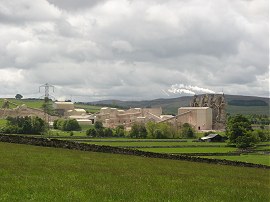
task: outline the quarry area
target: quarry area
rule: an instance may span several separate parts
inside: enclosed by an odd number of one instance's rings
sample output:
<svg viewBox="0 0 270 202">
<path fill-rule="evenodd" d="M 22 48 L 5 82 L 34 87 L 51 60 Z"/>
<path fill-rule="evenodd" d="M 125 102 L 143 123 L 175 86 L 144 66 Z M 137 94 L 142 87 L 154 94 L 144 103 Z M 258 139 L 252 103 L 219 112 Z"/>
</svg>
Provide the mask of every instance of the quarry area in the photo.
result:
<svg viewBox="0 0 270 202">
<path fill-rule="evenodd" d="M 48 121 L 51 122 L 59 118 L 59 117 L 64 118 L 76 119 L 80 124 L 91 125 L 98 121 L 102 122 L 104 127 L 113 128 L 122 125 L 126 130 L 130 130 L 131 126 L 135 123 L 146 123 L 150 121 L 157 123 L 169 123 L 176 128 L 180 128 L 185 123 L 189 123 L 196 131 L 213 130 L 224 130 L 225 128 L 226 113 L 225 109 L 226 105 L 224 94 L 220 95 L 206 95 L 199 96 L 195 95 L 190 102 L 190 106 L 184 107 L 179 107 L 177 115 L 163 114 L 161 107 L 153 108 L 131 108 L 126 110 L 108 107 L 102 107 L 98 113 L 87 113 L 85 109 L 75 108 L 74 102 L 61 102 L 59 101 L 53 102 L 52 106 L 55 111 L 57 116 L 53 116 L 45 113 L 44 110 L 25 106 L 25 104 L 19 105 L 7 100 L 4 101 L 1 109 L 0 110 L 0 118 L 23 116 L 37 116 L 41 118 L 48 117 Z"/>
</svg>

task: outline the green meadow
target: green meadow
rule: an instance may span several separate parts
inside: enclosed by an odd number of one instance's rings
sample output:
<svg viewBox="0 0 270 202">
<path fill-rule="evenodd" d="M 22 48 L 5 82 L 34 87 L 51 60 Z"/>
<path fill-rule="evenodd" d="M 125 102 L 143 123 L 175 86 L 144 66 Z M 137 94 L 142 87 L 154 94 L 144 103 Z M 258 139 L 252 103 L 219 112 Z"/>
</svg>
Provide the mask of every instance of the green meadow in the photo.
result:
<svg viewBox="0 0 270 202">
<path fill-rule="evenodd" d="M 162 159 L 155 159 L 124 155 L 88 152 L 71 150 L 5 143 L 0 143 L 0 153 L 1 157 L 0 166 L 0 201 L 197 201 L 261 201 L 259 202 L 269 201 L 269 177 L 270 171 L 262 169 L 238 167 L 181 161 Z"/>
</svg>

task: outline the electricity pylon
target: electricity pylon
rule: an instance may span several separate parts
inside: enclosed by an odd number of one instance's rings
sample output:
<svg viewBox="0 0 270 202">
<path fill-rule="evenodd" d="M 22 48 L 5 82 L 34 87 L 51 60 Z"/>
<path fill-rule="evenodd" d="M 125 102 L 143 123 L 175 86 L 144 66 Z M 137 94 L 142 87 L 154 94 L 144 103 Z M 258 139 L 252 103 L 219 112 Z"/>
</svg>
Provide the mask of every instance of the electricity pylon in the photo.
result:
<svg viewBox="0 0 270 202">
<path fill-rule="evenodd" d="M 47 83 L 45 84 L 40 86 L 39 88 L 39 92 L 41 92 L 41 88 L 44 88 L 45 92 L 44 97 L 44 102 L 43 106 L 44 110 L 44 121 L 49 124 L 50 118 L 48 112 L 49 114 L 49 107 L 50 89 L 51 88 L 52 88 L 54 93 L 54 86 Z"/>
</svg>

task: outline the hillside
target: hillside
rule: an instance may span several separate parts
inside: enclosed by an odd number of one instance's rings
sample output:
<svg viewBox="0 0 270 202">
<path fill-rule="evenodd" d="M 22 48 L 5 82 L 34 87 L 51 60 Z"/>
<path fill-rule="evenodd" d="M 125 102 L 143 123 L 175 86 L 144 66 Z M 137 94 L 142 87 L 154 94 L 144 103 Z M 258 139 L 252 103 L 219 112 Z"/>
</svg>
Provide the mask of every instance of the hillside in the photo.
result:
<svg viewBox="0 0 270 202">
<path fill-rule="evenodd" d="M 162 107 L 164 114 L 177 114 L 178 107 L 183 107 L 188 106 L 193 96 L 183 96 L 183 97 L 163 99 L 148 100 L 138 101 L 130 101 L 110 100 L 106 100 L 95 102 L 89 102 L 88 104 L 92 105 L 113 106 L 119 106 L 124 108 L 139 107 Z M 230 95 L 225 95 L 226 101 L 228 104 L 227 109 L 227 113 L 234 114 L 240 113 L 243 114 L 262 114 L 269 115 L 269 98 L 258 97 L 252 96 Z M 258 106 L 258 103 L 262 103 L 261 106 Z M 233 103 L 237 103 L 237 105 L 232 105 Z M 249 104 L 247 107 L 247 102 Z M 241 105 L 242 102 L 242 107 Z"/>
<path fill-rule="evenodd" d="M 94 113 L 98 112 L 101 107 L 104 106 L 122 108 L 126 109 L 136 107 L 162 107 L 163 111 L 163 114 L 177 114 L 177 112 L 179 107 L 189 106 L 190 100 L 194 97 L 190 96 L 182 96 L 184 97 L 173 98 L 148 100 L 138 101 L 132 101 L 110 100 L 106 100 L 94 102 L 83 103 L 79 102 L 80 103 L 75 103 L 75 107 L 79 108 L 83 108 L 89 112 Z M 269 115 L 269 102 L 270 104 L 269 98 L 251 96 L 229 95 L 225 95 L 226 101 L 228 103 L 227 108 L 227 113 L 234 114 L 240 113 L 241 114 L 252 114 Z M 41 108 L 44 100 L 38 99 L 25 99 L 17 100 L 13 98 L 7 99 L 13 103 L 10 107 L 14 108 L 18 105 L 26 104 L 28 107 L 37 108 Z M 0 107 L 2 106 L 4 98 L 0 98 Z"/>
</svg>

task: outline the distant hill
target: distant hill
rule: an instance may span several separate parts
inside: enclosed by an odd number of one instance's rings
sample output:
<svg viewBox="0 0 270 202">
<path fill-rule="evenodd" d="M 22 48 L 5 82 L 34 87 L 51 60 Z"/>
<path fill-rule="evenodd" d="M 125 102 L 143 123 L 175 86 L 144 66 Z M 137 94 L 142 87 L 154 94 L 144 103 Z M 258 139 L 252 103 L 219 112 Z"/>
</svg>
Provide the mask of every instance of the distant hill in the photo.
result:
<svg viewBox="0 0 270 202">
<path fill-rule="evenodd" d="M 116 107 L 126 108 L 141 107 L 162 107 L 164 114 L 177 114 L 178 108 L 188 106 L 193 96 L 184 96 L 176 98 L 158 99 L 150 100 L 136 101 L 132 101 L 110 100 L 106 100 L 94 102 L 90 102 L 87 104 L 94 105 Z M 262 114 L 269 115 L 269 98 L 251 96 L 231 95 L 225 95 L 226 102 L 228 103 L 227 109 L 227 113 L 234 114 L 240 113 L 241 114 Z"/>
<path fill-rule="evenodd" d="M 90 112 L 94 113 L 99 111 L 100 107 L 104 106 L 120 108 L 126 109 L 136 107 L 146 108 L 153 107 L 162 107 L 163 111 L 163 114 L 177 114 L 178 108 L 188 106 L 193 96 L 182 96 L 184 97 L 161 99 L 148 100 L 138 101 L 132 101 L 110 100 L 106 100 L 94 102 L 82 103 L 77 103 L 74 105 L 78 108 L 83 108 Z M 226 101 L 228 103 L 227 108 L 227 113 L 234 114 L 254 114 L 269 115 L 269 107 L 270 99 L 268 98 L 251 96 L 231 95 L 225 95 Z M 41 108 L 44 100 L 38 99 L 25 99 L 17 100 L 13 98 L 7 99 L 13 103 L 10 107 L 14 108 L 18 105 L 26 104 L 28 107 L 37 108 Z M 0 98 L 0 107 L 1 109 L 4 99 Z"/>
</svg>

